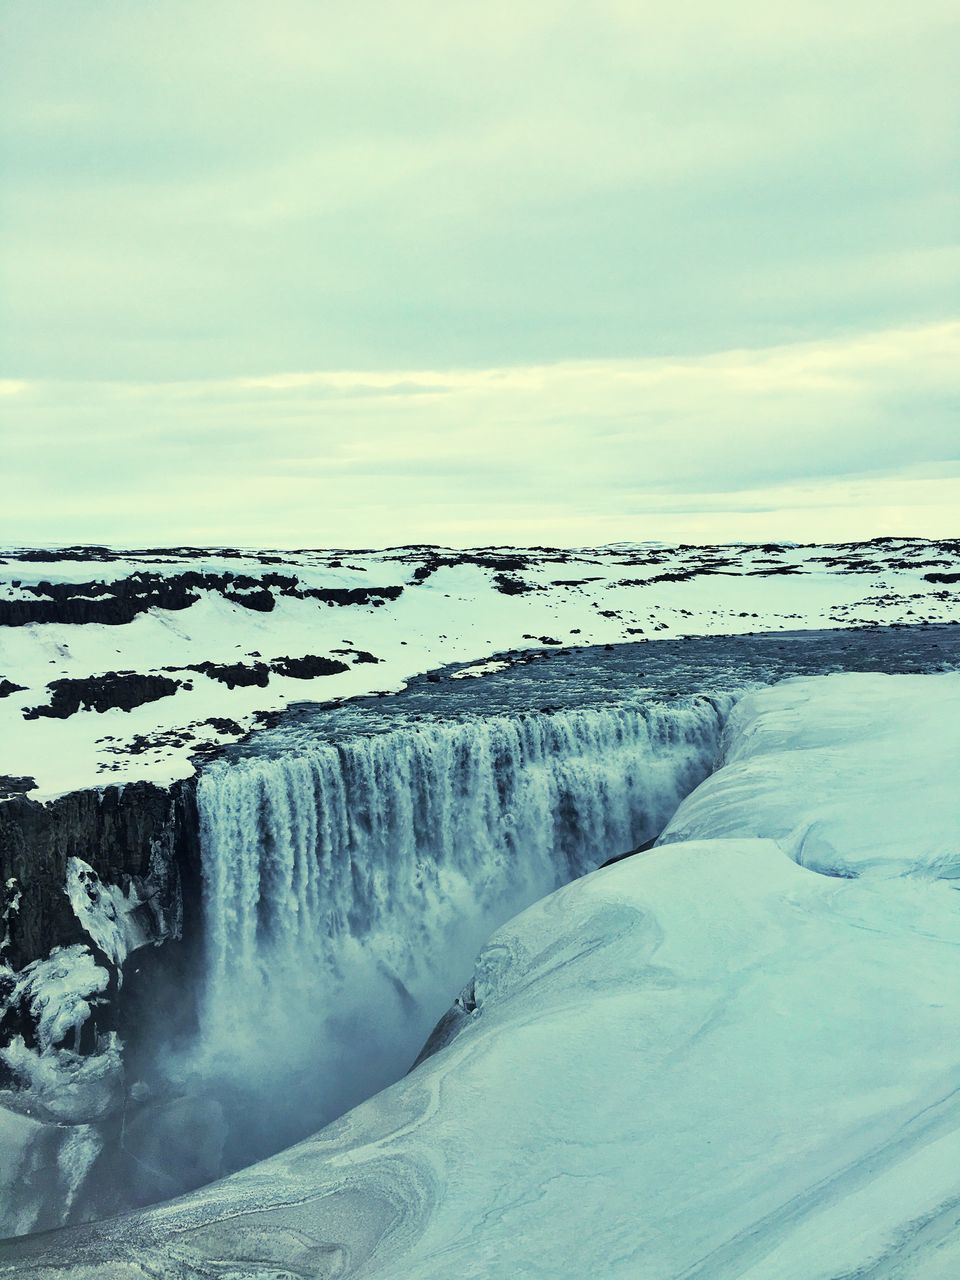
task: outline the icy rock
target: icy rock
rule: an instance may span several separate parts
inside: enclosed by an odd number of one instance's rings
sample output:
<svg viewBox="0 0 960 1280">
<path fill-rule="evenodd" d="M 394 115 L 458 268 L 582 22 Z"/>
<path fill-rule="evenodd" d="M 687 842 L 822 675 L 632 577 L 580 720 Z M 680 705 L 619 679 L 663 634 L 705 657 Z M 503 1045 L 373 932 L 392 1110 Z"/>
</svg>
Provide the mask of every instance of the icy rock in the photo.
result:
<svg viewBox="0 0 960 1280">
<path fill-rule="evenodd" d="M 78 920 L 91 939 L 116 967 L 119 972 L 128 954 L 149 941 L 147 933 L 139 923 L 135 913 L 141 902 L 132 884 L 127 895 L 117 886 L 104 884 L 89 864 L 77 857 L 70 857 L 67 863 L 66 892 Z"/>
<path fill-rule="evenodd" d="M 98 965 L 88 948 L 79 943 L 68 947 L 56 947 L 46 959 L 32 962 L 17 974 L 9 1002 L 28 1007 L 35 1028 L 38 1044 L 41 1051 L 60 1045 L 72 1034 L 74 1041 L 78 1040 L 80 1028 L 90 1015 L 95 998 L 105 991 L 109 982 L 109 973 Z"/>
<path fill-rule="evenodd" d="M 114 1110 L 122 1094 L 123 1071 L 119 1043 L 113 1033 L 96 1036 L 91 1054 L 78 1053 L 84 1027 L 109 984 L 110 974 L 97 963 L 87 946 L 56 947 L 47 958 L 33 962 L 17 973 L 7 970 L 7 1009 L 17 1011 L 30 1030 L 30 1044 L 22 1034 L 14 1035 L 0 1051 L 0 1062 L 19 1084 L 20 1105 L 46 1118 L 73 1123 L 98 1118 Z"/>
<path fill-rule="evenodd" d="M 19 1035 L 0 1051 L 0 1058 L 21 1082 L 20 1105 L 42 1118 L 72 1124 L 96 1120 L 111 1114 L 120 1105 L 123 1095 L 123 1066 L 119 1042 L 114 1033 L 108 1033 L 100 1038 L 96 1054 L 81 1055 L 67 1049 L 40 1050 L 28 1047 Z"/>
</svg>

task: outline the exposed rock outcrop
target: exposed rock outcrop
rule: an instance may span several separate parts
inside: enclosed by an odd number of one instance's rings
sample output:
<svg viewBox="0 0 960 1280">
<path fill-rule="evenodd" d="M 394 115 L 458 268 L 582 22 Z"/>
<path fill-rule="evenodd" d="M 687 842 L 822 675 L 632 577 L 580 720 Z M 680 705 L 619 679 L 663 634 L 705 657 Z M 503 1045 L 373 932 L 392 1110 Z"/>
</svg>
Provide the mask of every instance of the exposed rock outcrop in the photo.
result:
<svg viewBox="0 0 960 1280">
<path fill-rule="evenodd" d="M 8 921 L 5 962 L 16 969 L 48 954 L 51 948 L 88 940 L 66 893 L 68 862 L 73 856 L 86 862 L 103 882 L 126 889 L 134 879 L 145 886 L 154 911 L 165 916 L 171 936 L 192 931 L 199 906 L 199 856 L 192 786 L 184 782 L 168 790 L 143 781 L 125 786 L 74 792 L 43 805 L 22 794 L 0 803 L 0 894 L 19 893 L 19 905 Z"/>
<path fill-rule="evenodd" d="M 176 694 L 183 682 L 162 675 L 131 672 L 108 672 L 103 675 L 80 678 L 66 678 L 53 681 L 47 686 L 51 696 L 48 704 L 26 709 L 23 713 L 25 719 L 44 717 L 66 719 L 81 709 L 102 712 L 115 708 L 126 710 Z"/>
<path fill-rule="evenodd" d="M 184 610 L 198 601 L 202 591 L 216 593 L 232 603 L 257 612 L 271 612 L 276 606 L 276 595 L 315 600 L 330 605 L 377 605 L 399 597 L 404 587 L 316 588 L 304 587 L 297 576 L 270 572 L 257 577 L 245 574 L 187 572 L 171 576 L 143 571 L 111 581 L 91 581 L 78 583 L 45 581 L 16 587 L 23 595 L 10 599 L 0 599 L 0 626 L 21 626 L 37 623 L 54 623 L 123 625 L 149 609 Z"/>
</svg>

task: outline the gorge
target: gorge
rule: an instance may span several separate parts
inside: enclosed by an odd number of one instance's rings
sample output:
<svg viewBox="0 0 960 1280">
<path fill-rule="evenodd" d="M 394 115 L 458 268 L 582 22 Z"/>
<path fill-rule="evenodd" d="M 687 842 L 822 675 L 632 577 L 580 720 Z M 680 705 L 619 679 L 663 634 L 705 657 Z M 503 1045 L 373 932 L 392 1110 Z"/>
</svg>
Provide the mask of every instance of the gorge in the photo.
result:
<svg viewBox="0 0 960 1280">
<path fill-rule="evenodd" d="M 788 678 L 834 671 L 932 672 L 958 664 L 960 633 L 950 623 L 791 631 L 786 607 L 778 631 L 580 645 L 584 627 L 572 628 L 563 646 L 545 631 L 516 647 L 463 655 L 407 680 L 402 691 L 279 706 L 243 728 L 245 699 L 271 694 L 274 686 L 198 675 L 233 700 L 218 718 L 219 743 L 193 743 L 192 775 L 170 778 L 157 770 L 161 759 L 189 759 L 190 745 L 122 754 L 122 781 L 57 794 L 52 775 L 31 793 L 14 787 L 0 808 L 2 1068 L 0 1223 L 8 1236 L 98 1218 L 180 1194 L 293 1144 L 406 1074 L 469 974 L 486 939 L 515 914 L 568 882 L 651 843 L 722 758 L 724 724 L 744 691 Z M 31 622 L 17 636 L 58 653 L 76 683 L 78 654 L 155 617 L 151 603 L 127 622 Z M 377 619 L 378 641 L 351 626 L 352 658 L 371 686 L 381 667 L 365 644 L 385 655 L 399 595 L 385 604 L 309 602 L 312 609 L 362 609 Z M 64 734 L 102 720 L 114 741 L 126 718 L 161 710 L 168 716 L 182 692 L 134 709 L 79 709 L 62 721 Z M 692 619 L 699 574 L 678 568 L 667 585 L 676 616 Z M 26 675 L 23 730 L 47 734 L 51 719 L 25 717 L 38 698 Z M 501 594 L 524 624 L 530 593 Z M 235 669 L 205 649 L 189 665 Z M 355 667 L 343 661 L 329 680 L 351 681 Z M 451 568 L 429 566 L 417 590 Z M 563 584 L 548 609 L 559 610 L 571 589 Z M 251 611 L 234 599 L 228 605 L 241 620 Z M 601 621 L 628 631 L 632 618 Z M 450 638 L 436 629 L 434 655 Z M 700 600 L 701 620 L 715 614 Z"/>
</svg>

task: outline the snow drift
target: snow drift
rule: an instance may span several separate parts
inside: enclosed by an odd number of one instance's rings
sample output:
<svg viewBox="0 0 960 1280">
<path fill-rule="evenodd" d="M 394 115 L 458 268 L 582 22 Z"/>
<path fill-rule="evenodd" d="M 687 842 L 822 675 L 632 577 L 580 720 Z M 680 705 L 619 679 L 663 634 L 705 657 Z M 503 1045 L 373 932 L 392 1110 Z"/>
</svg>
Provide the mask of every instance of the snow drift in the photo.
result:
<svg viewBox="0 0 960 1280">
<path fill-rule="evenodd" d="M 797 863 L 830 876 L 882 874 L 960 878 L 960 781 L 955 763 L 960 760 L 960 683 L 954 673 L 893 677 L 885 674 L 845 673 L 814 679 L 793 679 L 744 697 L 732 712 L 725 733 L 725 765 L 683 802 L 661 837 L 661 842 L 717 837 L 772 836 Z"/>
</svg>

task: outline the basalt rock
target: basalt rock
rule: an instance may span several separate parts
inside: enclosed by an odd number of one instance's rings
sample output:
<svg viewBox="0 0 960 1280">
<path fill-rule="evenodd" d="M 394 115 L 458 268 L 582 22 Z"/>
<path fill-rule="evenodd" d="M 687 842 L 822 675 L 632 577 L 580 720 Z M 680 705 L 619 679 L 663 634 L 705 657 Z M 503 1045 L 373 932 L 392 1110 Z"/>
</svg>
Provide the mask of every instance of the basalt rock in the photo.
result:
<svg viewBox="0 0 960 1280">
<path fill-rule="evenodd" d="M 201 892 L 199 847 L 192 783 L 183 781 L 168 789 L 143 781 L 123 786 L 73 792 L 44 804 L 18 794 L 0 804 L 0 915 L 17 895 L 17 908 L 8 912 L 4 961 L 14 969 L 47 955 L 53 947 L 88 941 L 65 892 L 68 858 L 78 857 L 90 865 L 104 883 L 127 888 L 133 880 L 147 886 L 153 914 L 163 918 L 168 936 L 198 937 Z"/>
<path fill-rule="evenodd" d="M 65 678 L 52 681 L 47 687 L 51 695 L 49 704 L 37 706 L 23 710 L 24 718 L 29 720 L 44 717 L 65 719 L 82 709 L 103 712 L 115 708 L 128 711 L 136 707 L 175 694 L 183 682 L 160 675 L 131 672 L 108 672 L 103 675 L 80 678 Z"/>
</svg>

